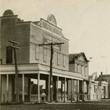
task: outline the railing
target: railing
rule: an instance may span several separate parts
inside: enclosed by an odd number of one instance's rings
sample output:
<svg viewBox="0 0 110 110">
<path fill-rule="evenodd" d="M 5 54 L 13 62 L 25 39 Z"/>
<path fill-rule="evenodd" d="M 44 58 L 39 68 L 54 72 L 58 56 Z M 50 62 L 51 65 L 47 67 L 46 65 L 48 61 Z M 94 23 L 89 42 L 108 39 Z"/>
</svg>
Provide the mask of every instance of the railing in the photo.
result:
<svg viewBox="0 0 110 110">
<path fill-rule="evenodd" d="M 66 95 L 65 97 L 65 101 L 69 101 L 72 102 L 70 101 L 75 102 L 82 100 L 86 100 L 84 101 L 90 100 L 90 95 L 86 94 L 72 94 L 74 95 L 69 94 L 71 95 Z M 58 101 L 63 102 L 64 102 L 64 95 L 61 96 L 60 94 L 58 97 Z"/>
<path fill-rule="evenodd" d="M 38 100 L 38 95 L 32 94 L 31 95 L 30 101 L 33 102 L 37 102 Z"/>
<path fill-rule="evenodd" d="M 63 93 L 62 96 L 60 93 L 58 96 L 58 102 L 69 102 L 67 101 L 71 102 L 72 101 L 72 102 L 83 101 L 93 100 L 96 101 L 101 100 L 101 96 L 100 98 L 97 94 L 91 94 L 91 96 L 87 94 L 76 94 L 70 95 L 72 94 L 68 95 L 66 93 L 65 97 Z M 32 94 L 31 95 L 30 101 L 33 102 L 37 102 L 38 100 L 38 95 Z M 41 102 L 44 101 L 46 101 L 46 97 L 47 99 L 46 95 L 43 99 L 40 94 L 40 98 Z M 71 98 L 72 96 L 72 99 Z M 64 98 L 65 98 L 65 99 L 64 100 Z"/>
<path fill-rule="evenodd" d="M 65 101 L 66 102 L 68 98 L 68 96 L 67 95 L 63 96 L 65 95 L 58 95 L 58 101 L 60 102 L 64 102 Z"/>
<path fill-rule="evenodd" d="M 84 100 L 82 101 L 90 100 L 90 95 L 86 94 L 78 94 L 79 100 Z"/>
<path fill-rule="evenodd" d="M 30 101 L 33 102 L 38 102 L 38 95 L 34 94 L 31 94 L 31 96 Z M 41 103 L 42 101 L 46 101 L 46 96 L 42 97 L 40 94 L 40 99 Z"/>
</svg>

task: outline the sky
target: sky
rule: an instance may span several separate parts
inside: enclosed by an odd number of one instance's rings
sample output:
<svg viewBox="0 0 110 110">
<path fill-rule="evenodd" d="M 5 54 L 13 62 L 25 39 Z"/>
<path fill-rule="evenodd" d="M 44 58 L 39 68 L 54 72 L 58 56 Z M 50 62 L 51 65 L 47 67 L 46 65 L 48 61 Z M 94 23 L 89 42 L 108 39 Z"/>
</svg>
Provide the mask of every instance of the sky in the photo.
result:
<svg viewBox="0 0 110 110">
<path fill-rule="evenodd" d="M 93 73 L 94 72 L 98 72 L 99 75 L 101 71 L 105 74 L 110 74 L 110 0 L 1 0 L 0 5 L 0 16 L 2 16 L 3 12 L 8 9 L 9 9 L 13 10 L 14 14 L 25 21 L 39 21 L 41 17 L 42 18 L 47 19 L 48 14 L 53 14 L 55 17 L 57 22 L 57 26 L 61 28 L 64 35 L 68 40 L 69 38 L 69 53 L 77 53 L 84 52 L 89 61 L 90 59 L 89 66 L 89 74 Z"/>
</svg>

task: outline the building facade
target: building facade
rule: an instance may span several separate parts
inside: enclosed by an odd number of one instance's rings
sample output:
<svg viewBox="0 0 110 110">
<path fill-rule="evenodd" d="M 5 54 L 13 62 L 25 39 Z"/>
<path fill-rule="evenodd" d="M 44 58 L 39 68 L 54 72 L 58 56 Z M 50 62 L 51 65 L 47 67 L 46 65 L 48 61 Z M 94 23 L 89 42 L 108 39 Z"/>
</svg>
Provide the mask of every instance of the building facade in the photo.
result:
<svg viewBox="0 0 110 110">
<path fill-rule="evenodd" d="M 77 62 L 78 66 L 79 64 L 83 65 L 83 72 L 81 72 L 79 65 L 78 67 L 78 71 L 73 71 L 71 68 L 72 64 L 71 62 L 69 67 L 69 57 L 70 59 L 69 52 L 69 39 L 65 38 L 62 32 L 62 29 L 57 26 L 56 18 L 52 15 L 48 15 L 47 20 L 45 20 L 41 18 L 40 21 L 33 22 L 31 21 L 25 21 L 21 20 L 18 16 L 14 14 L 12 10 L 6 10 L 0 18 L 0 37 L 1 41 L 0 46 L 1 46 L 0 51 L 1 52 L 0 59 L 1 63 L 0 68 L 0 89 L 1 101 L 2 103 L 6 103 L 15 102 L 17 91 L 18 91 L 19 98 L 19 102 L 27 102 L 25 101 L 31 102 L 29 101 L 41 102 L 42 98 L 41 97 L 42 92 L 41 89 L 42 86 L 41 81 L 44 81 L 44 89 L 46 96 L 46 101 L 50 101 L 50 88 L 52 87 L 52 100 L 55 101 L 62 102 L 79 100 L 83 100 L 84 98 L 83 91 L 83 87 L 87 88 L 87 86 L 86 82 L 88 82 L 88 62 L 83 52 L 82 54 L 78 55 L 78 59 L 75 59 L 75 66 L 73 63 L 73 67 L 74 69 Z M 61 45 L 54 45 L 53 48 L 54 51 L 53 56 L 53 68 L 52 77 L 53 81 L 51 87 L 50 84 L 50 55 L 51 51 L 50 50 L 50 46 L 45 45 L 43 46 L 39 46 L 39 44 L 57 43 L 61 42 L 65 43 Z M 16 87 L 15 73 L 16 75 L 15 69 L 15 65 L 14 54 L 13 49 L 9 41 L 13 40 L 20 43 L 18 46 L 21 48 L 18 50 L 16 50 L 17 60 L 18 77 L 17 85 Z M 33 94 L 32 79 L 36 80 L 37 84 L 35 87 L 36 88 L 37 86 L 37 90 L 36 94 Z M 84 93 L 88 94 L 87 89 Z M 76 94 L 75 96 L 75 92 L 76 90 Z"/>
<path fill-rule="evenodd" d="M 107 89 L 108 93 L 108 97 L 110 100 L 110 75 L 108 74 L 101 74 L 99 77 L 100 79 L 105 80 L 108 84 L 108 88 Z"/>
<path fill-rule="evenodd" d="M 89 75 L 89 88 L 90 96 L 90 100 L 101 101 L 103 99 L 107 99 L 108 97 L 108 92 L 109 94 L 108 89 L 108 82 L 104 80 L 99 80 L 99 77 L 97 77 L 97 73 L 93 73 L 90 77 Z"/>
<path fill-rule="evenodd" d="M 78 85 L 79 91 L 76 91 L 75 89 L 74 87 L 74 92 L 75 90 L 76 92 L 74 93 L 78 95 L 79 100 L 88 100 L 89 99 L 88 95 L 89 96 L 88 88 L 89 84 L 88 75 L 89 77 L 88 68 L 88 62 L 89 62 L 86 57 L 84 53 L 82 51 L 81 53 L 73 54 L 69 54 L 69 71 L 74 73 L 74 75 L 78 77 L 78 76 L 84 80 L 79 80 L 79 87 Z"/>
</svg>

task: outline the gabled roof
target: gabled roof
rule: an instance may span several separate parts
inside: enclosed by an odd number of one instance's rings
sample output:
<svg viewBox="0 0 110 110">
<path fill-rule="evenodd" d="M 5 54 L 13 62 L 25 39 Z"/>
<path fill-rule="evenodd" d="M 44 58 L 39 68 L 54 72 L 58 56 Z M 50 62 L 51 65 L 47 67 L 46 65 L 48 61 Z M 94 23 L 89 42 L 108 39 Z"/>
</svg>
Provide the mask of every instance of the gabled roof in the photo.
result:
<svg viewBox="0 0 110 110">
<path fill-rule="evenodd" d="M 84 52 L 80 52 L 82 53 L 69 54 L 69 62 L 74 62 L 74 59 L 78 59 L 78 57 L 83 56 L 86 62 L 89 62 L 89 60 L 87 60 L 87 59 Z"/>
</svg>

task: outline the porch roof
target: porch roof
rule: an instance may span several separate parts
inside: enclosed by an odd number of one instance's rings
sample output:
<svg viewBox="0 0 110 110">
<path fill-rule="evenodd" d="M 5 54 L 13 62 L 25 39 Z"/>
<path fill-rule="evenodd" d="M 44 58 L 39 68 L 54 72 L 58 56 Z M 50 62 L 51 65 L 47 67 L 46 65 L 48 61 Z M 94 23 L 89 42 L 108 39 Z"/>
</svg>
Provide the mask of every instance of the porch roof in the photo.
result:
<svg viewBox="0 0 110 110">
<path fill-rule="evenodd" d="M 49 75 L 50 74 L 49 70 L 50 72 L 50 67 L 42 64 L 37 64 L 35 63 L 31 64 L 33 63 L 29 64 L 18 64 L 18 74 L 39 74 L 37 73 L 45 74 Z M 61 69 L 57 69 L 53 67 L 53 73 L 52 71 L 53 76 L 57 76 L 62 77 L 73 79 L 82 80 L 89 80 L 81 75 L 81 74 L 73 72 L 65 71 Z M 15 74 L 15 65 L 11 64 L 12 65 L 0 65 L 0 74 Z"/>
</svg>

